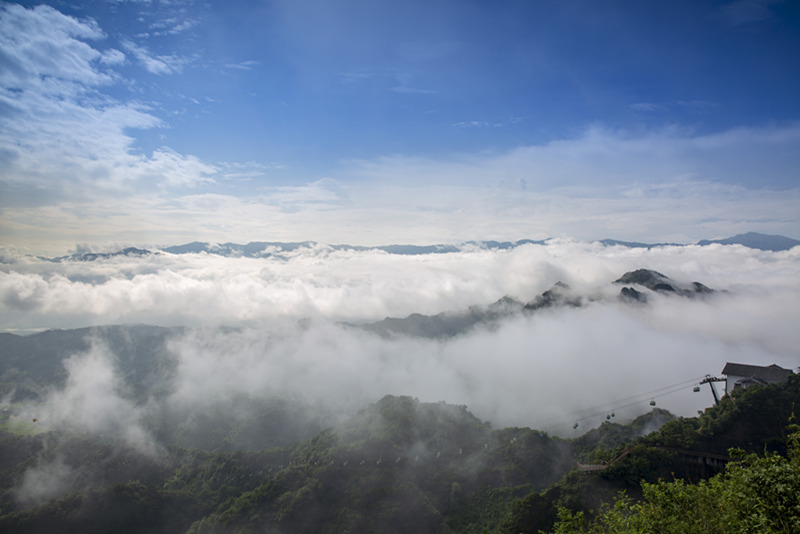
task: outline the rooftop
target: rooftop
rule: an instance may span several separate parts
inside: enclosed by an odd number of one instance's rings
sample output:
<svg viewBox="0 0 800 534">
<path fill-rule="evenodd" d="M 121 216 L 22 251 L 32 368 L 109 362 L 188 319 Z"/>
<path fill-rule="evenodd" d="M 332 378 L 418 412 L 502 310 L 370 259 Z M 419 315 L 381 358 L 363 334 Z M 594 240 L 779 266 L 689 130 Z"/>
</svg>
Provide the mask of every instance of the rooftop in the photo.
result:
<svg viewBox="0 0 800 534">
<path fill-rule="evenodd" d="M 781 368 L 775 364 L 768 366 L 759 366 L 746 364 L 732 363 L 727 363 L 721 373 L 730 376 L 737 376 L 753 378 L 772 382 L 777 381 L 785 381 L 789 376 L 793 374 L 793 370 Z"/>
</svg>

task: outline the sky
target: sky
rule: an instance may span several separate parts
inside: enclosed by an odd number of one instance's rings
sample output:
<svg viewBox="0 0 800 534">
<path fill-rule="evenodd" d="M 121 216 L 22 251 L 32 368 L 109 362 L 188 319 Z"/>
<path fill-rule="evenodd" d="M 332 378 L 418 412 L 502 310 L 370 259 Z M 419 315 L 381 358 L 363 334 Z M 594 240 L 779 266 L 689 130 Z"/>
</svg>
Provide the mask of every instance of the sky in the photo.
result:
<svg viewBox="0 0 800 534">
<path fill-rule="evenodd" d="M 162 246 L 190 242 L 307 241 L 361 245 L 455 243 L 476 239 L 608 238 L 686 243 L 751 231 L 800 237 L 800 60 L 800 4 L 777 0 L 641 2 L 633 1 L 411 1 L 390 3 L 353 0 L 202 1 L 112 0 L 0 3 L 0 244 L 28 253 L 59 255 L 79 247 Z"/>
</svg>

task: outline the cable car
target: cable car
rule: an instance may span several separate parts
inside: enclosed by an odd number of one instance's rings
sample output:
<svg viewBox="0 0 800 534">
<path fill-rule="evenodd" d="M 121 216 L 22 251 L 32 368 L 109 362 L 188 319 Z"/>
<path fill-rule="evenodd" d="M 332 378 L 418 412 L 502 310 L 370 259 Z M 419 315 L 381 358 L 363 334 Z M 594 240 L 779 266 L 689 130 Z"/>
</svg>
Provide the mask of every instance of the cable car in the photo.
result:
<svg viewBox="0 0 800 534">
<path fill-rule="evenodd" d="M 695 392 L 695 393 L 700 391 L 700 386 L 694 386 L 693 388 L 693 392 Z"/>
<path fill-rule="evenodd" d="M 609 413 L 606 417 L 607 420 L 610 420 L 611 419 L 611 415 Z"/>
<path fill-rule="evenodd" d="M 573 429 L 577 429 L 579 425 L 577 422 L 575 424 L 574 422 Z"/>
<path fill-rule="evenodd" d="M 653 399 L 651 399 L 650 404 L 649 402 L 650 406 L 656 406 L 656 401 Z"/>
</svg>

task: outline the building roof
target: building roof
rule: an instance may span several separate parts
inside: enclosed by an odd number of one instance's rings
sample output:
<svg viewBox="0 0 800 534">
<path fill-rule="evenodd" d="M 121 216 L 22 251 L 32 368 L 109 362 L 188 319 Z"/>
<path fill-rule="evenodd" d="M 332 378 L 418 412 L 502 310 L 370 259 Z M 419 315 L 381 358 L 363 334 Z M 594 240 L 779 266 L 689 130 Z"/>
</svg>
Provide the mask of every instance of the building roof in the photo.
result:
<svg viewBox="0 0 800 534">
<path fill-rule="evenodd" d="M 789 376 L 793 374 L 792 370 L 782 368 L 774 364 L 767 366 L 758 366 L 745 364 L 731 363 L 727 363 L 722 371 L 722 375 L 748 377 L 771 382 L 787 380 Z"/>
</svg>

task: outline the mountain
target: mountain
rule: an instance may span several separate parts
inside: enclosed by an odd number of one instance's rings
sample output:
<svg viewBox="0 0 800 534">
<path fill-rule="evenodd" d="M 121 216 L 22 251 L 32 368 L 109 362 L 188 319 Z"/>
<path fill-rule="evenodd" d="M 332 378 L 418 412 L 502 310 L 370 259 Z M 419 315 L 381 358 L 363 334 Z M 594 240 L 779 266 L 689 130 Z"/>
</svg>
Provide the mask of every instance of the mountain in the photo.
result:
<svg viewBox="0 0 800 534">
<path fill-rule="evenodd" d="M 164 248 L 163 251 L 174 254 L 199 253 L 203 252 L 217 255 L 237 257 L 266 257 L 291 252 L 304 247 L 308 248 L 321 245 L 311 241 L 299 242 L 252 242 L 245 244 L 230 243 L 216 244 L 196 242 Z M 482 241 L 470 241 L 459 245 L 445 244 L 423 245 L 395 244 L 376 246 L 330 245 L 325 247 L 335 250 L 365 251 L 376 250 L 395 255 L 447 254 L 459 252 L 469 247 L 504 250 L 527 244 L 544 244 L 546 241 L 534 241 L 526 239 L 514 242 Z"/>
<path fill-rule="evenodd" d="M 432 316 L 415 313 L 403 318 L 393 318 L 389 317 L 377 322 L 363 325 L 359 328 L 384 336 L 404 335 L 408 336 L 434 338 L 446 338 L 467 332 L 480 325 L 491 326 L 501 319 L 522 311 L 524 307 L 522 303 L 510 297 L 506 296 L 488 306 L 472 306 L 465 311 L 440 313 Z"/>
<path fill-rule="evenodd" d="M 628 286 L 636 285 L 646 288 L 656 293 L 677 295 L 690 298 L 701 297 L 716 292 L 698 281 L 690 284 L 679 284 L 668 277 L 656 271 L 645 269 L 639 269 L 634 271 L 628 272 L 613 282 L 624 286 L 619 293 L 619 300 L 626 302 L 647 302 L 647 294 Z"/>
<path fill-rule="evenodd" d="M 464 407 L 443 403 L 425 403 L 410 397 L 388 395 L 341 423 L 293 445 L 236 452 L 205 451 L 171 447 L 155 458 L 115 443 L 114 438 L 59 432 L 27 436 L 0 433 L 0 487 L 20 489 L 0 493 L 0 532 L 84 531 L 91 524 L 91 531 L 162 532 L 421 532 L 481 532 L 496 526 L 515 499 L 543 490 L 563 477 L 582 454 L 572 443 L 526 427 L 493 430 Z M 613 436 L 637 437 L 642 422 L 630 426 L 609 424 L 582 442 L 581 449 L 622 443 Z M 31 492 L 28 473 L 50 474 L 38 484 L 53 486 L 47 491 Z"/>
<path fill-rule="evenodd" d="M 378 322 L 361 325 L 362 329 L 384 336 L 394 336 L 398 335 L 433 338 L 446 338 L 465 333 L 480 326 L 490 328 L 497 324 L 500 320 L 520 313 L 531 314 L 546 309 L 564 307 L 580 307 L 598 296 L 577 294 L 568 284 L 558 281 L 550 288 L 525 304 L 507 295 L 489 306 L 473 306 L 464 311 L 445 312 L 434 315 L 427 315 L 415 313 L 403 318 L 388 317 Z M 619 301 L 631 303 L 647 303 L 649 293 L 690 298 L 698 298 L 713 294 L 714 290 L 699 282 L 680 283 L 656 271 L 645 269 L 640 269 L 626 273 L 612 283 L 623 286 L 618 295 Z"/>
<path fill-rule="evenodd" d="M 170 341 L 191 333 L 188 328 L 139 325 L 110 325 L 68 330 L 51 330 L 24 336 L 0 332 L 0 403 L 7 408 L 44 402 L 49 394 L 67 386 L 68 373 L 65 364 L 72 355 L 88 353 L 94 345 L 104 347 L 119 378 L 118 386 L 132 405 L 140 407 L 148 405 L 152 408 L 147 427 L 162 443 L 172 446 L 192 447 L 210 450 L 244 450 L 286 445 L 308 439 L 330 424 L 324 409 L 313 409 L 305 403 L 272 396 L 255 399 L 244 396 L 221 400 L 207 407 L 190 406 L 177 407 L 167 402 L 175 387 L 173 383 L 180 358 L 168 348 Z M 4 427 L 0 419 L 0 431 Z"/>
<path fill-rule="evenodd" d="M 132 257 L 140 257 L 156 253 L 159 253 L 145 249 L 141 249 L 134 247 L 129 247 L 121 250 L 109 253 L 100 253 L 88 252 L 76 253 L 71 255 L 54 258 L 50 261 L 56 262 L 71 261 L 93 261 L 123 256 Z"/>
<path fill-rule="evenodd" d="M 280 256 L 303 248 L 319 247 L 323 245 L 314 241 L 292 242 L 265 242 L 259 241 L 242 244 L 230 242 L 224 243 L 194 242 L 152 250 L 129 247 L 118 251 L 105 253 L 84 252 L 43 260 L 56 262 L 71 261 L 95 261 L 121 256 L 135 257 L 161 253 L 178 254 L 193 254 L 202 253 L 230 257 L 241 257 L 252 258 Z M 376 246 L 361 246 L 341 244 L 335 245 L 324 245 L 326 249 L 337 251 L 380 251 L 395 255 L 416 255 L 456 253 L 474 248 L 481 248 L 489 250 L 508 250 L 528 244 L 546 245 L 550 239 L 540 240 L 523 239 L 516 241 L 469 241 L 458 244 L 444 244 L 422 245 L 396 244 Z M 703 246 L 713 244 L 737 244 L 756 249 L 772 251 L 788 250 L 795 246 L 800 245 L 800 241 L 788 237 L 751 232 L 724 239 L 710 240 L 701 240 L 697 244 Z M 671 246 L 686 246 L 682 244 L 666 242 L 650 243 L 607 239 L 597 241 L 606 246 L 621 246 L 631 248 L 648 248 Z M 0 263 L 14 263 L 14 256 L 0 256 Z"/>
<path fill-rule="evenodd" d="M 690 485 L 721 472 L 731 446 L 750 452 L 774 451 L 786 455 L 786 428 L 800 396 L 800 378 L 793 374 L 787 383 L 741 389 L 694 418 L 675 418 L 658 408 L 628 424 L 607 423 L 577 439 L 563 440 L 529 428 L 492 429 L 462 406 L 423 402 L 407 396 L 386 396 L 347 420 L 307 439 L 284 447 L 232 452 L 170 447 L 154 457 L 124 447 L 111 436 L 95 436 L 66 431 L 32 434 L 0 432 L 0 488 L 0 531 L 20 533 L 80 532 L 301 533 L 324 532 L 514 533 L 535 533 L 552 529 L 560 508 L 587 513 L 612 500 L 623 489 L 632 500 L 642 498 L 641 482 L 681 479 Z M 579 463 L 599 468 L 579 471 Z"/>
<path fill-rule="evenodd" d="M 527 312 L 531 312 L 547 308 L 563 306 L 580 307 L 583 303 L 583 298 L 573 292 L 569 285 L 559 281 L 554 284 L 550 289 L 537 296 L 534 300 L 524 305 L 523 310 Z"/>
<path fill-rule="evenodd" d="M 306 242 L 250 242 L 246 244 L 230 243 L 215 244 L 200 242 L 194 242 L 182 245 L 164 248 L 163 251 L 171 254 L 204 253 L 223 256 L 234 257 L 246 257 L 250 258 L 268 256 L 281 253 L 290 252 L 303 247 L 310 247 L 316 244 L 307 240 Z"/>
<path fill-rule="evenodd" d="M 590 517 L 605 504 L 613 503 L 622 490 L 635 502 L 642 499 L 642 483 L 656 484 L 660 481 L 678 481 L 690 494 L 696 491 L 694 484 L 728 470 L 725 466 L 745 466 L 754 460 L 742 458 L 743 453 L 790 455 L 788 434 L 797 431 L 795 409 L 800 397 L 800 375 L 793 374 L 786 383 L 737 390 L 721 399 L 719 405 L 708 408 L 697 417 L 672 419 L 655 431 L 636 438 L 624 445 L 597 451 L 595 462 L 606 460 L 605 467 L 596 471 L 572 471 L 561 480 L 543 492 L 534 492 L 512 504 L 495 532 L 507 534 L 548 532 L 556 521 L 558 508 L 566 508 L 572 512 L 582 512 Z M 798 470 L 783 470 L 773 461 L 771 470 L 778 475 L 780 487 L 775 491 L 763 482 L 764 477 L 754 477 L 749 484 L 763 489 L 763 504 L 783 513 L 789 507 L 781 496 L 784 491 L 792 496 L 788 499 L 797 502 Z M 675 493 L 675 501 L 669 501 L 675 514 L 685 514 L 686 499 Z M 736 529 L 727 524 L 714 532 L 755 532 L 751 529 Z M 581 530 L 576 529 L 557 532 L 598 532 L 607 530 Z M 793 512 L 796 521 L 800 520 L 800 509 L 795 506 Z M 796 532 L 791 527 L 785 525 L 779 532 Z M 613 532 L 630 532 L 622 527 Z M 668 532 L 687 532 L 666 528 Z M 698 527 L 697 533 L 707 531 Z"/>
<path fill-rule="evenodd" d="M 697 244 L 703 246 L 714 244 L 718 244 L 729 245 L 736 244 L 755 249 L 770 251 L 779 251 L 788 250 L 796 246 L 800 245 L 800 241 L 795 239 L 779 235 L 770 235 L 753 232 L 743 234 L 739 234 L 729 238 L 713 240 L 701 240 Z"/>
<path fill-rule="evenodd" d="M 676 243 L 669 243 L 665 242 L 657 243 L 649 243 L 637 242 L 623 241 L 612 239 L 603 239 L 599 241 L 599 242 L 607 246 L 621 246 L 629 248 L 646 248 L 648 249 L 656 247 L 669 246 L 683 246 L 682 244 Z"/>
<path fill-rule="evenodd" d="M 138 397 L 163 394 L 165 382 L 174 372 L 177 362 L 176 358 L 165 349 L 165 343 L 170 338 L 186 331 L 182 328 L 170 328 L 140 325 L 120 326 L 105 326 L 67 330 L 50 330 L 24 336 L 8 333 L 0 333 L 0 398 L 13 403 L 28 400 L 41 401 L 50 388 L 62 388 L 68 376 L 63 362 L 70 356 L 90 350 L 93 340 L 112 348 L 115 362 L 128 387 Z"/>
</svg>

